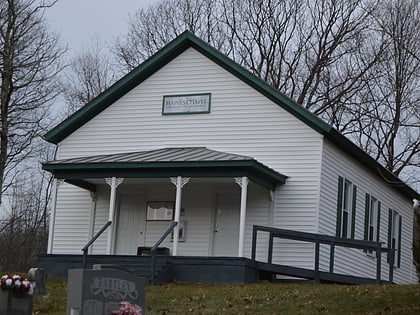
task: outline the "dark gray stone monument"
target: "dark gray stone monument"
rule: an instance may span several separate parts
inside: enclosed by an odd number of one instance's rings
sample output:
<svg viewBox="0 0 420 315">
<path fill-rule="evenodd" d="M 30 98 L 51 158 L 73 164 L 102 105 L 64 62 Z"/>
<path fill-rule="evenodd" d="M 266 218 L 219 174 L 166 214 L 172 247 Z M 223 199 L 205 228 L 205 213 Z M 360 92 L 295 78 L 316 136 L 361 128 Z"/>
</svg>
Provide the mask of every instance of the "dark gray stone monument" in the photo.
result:
<svg viewBox="0 0 420 315">
<path fill-rule="evenodd" d="M 46 292 L 46 287 L 47 277 L 48 279 L 47 273 L 44 269 L 40 268 L 30 268 L 28 272 L 28 278 L 33 284 L 34 282 L 33 290 L 33 294 L 45 294 Z"/>
<path fill-rule="evenodd" d="M 145 314 L 145 278 L 140 278 L 129 272 L 122 270 L 107 268 L 101 269 L 71 269 L 68 273 L 68 285 L 66 315 L 98 315 L 111 314 L 112 311 L 119 309 L 118 302 L 125 301 L 139 305 L 142 309 L 142 314 Z"/>
<path fill-rule="evenodd" d="M 0 315 L 32 315 L 33 295 L 29 294 L 19 294 L 17 295 L 13 292 L 9 290 L 4 290 L 6 291 L 0 290 Z"/>
<path fill-rule="evenodd" d="M 44 269 L 38 268 L 31 268 L 28 272 L 28 281 L 31 282 L 31 290 L 28 292 L 21 292 L 18 290 L 8 289 L 4 290 L 0 290 L 0 315 L 32 315 L 33 298 L 33 294 L 45 294 L 46 291 L 47 273 Z"/>
</svg>

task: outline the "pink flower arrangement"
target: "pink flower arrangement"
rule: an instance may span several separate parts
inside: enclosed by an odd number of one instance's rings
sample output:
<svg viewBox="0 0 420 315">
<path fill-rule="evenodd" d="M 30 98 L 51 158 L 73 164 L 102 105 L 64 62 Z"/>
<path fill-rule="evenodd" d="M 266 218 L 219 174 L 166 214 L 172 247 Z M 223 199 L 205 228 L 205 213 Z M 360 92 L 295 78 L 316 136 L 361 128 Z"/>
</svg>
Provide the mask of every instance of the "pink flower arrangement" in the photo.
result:
<svg viewBox="0 0 420 315">
<path fill-rule="evenodd" d="M 134 305 L 126 301 L 123 301 L 119 303 L 120 309 L 112 312 L 111 315 L 142 315 L 141 309 L 140 306 L 134 304 Z"/>
<path fill-rule="evenodd" d="M 27 293 L 29 292 L 31 288 L 31 284 L 29 280 L 24 277 L 21 276 L 16 274 L 15 275 L 5 274 L 0 279 L 0 288 L 3 290 L 13 290 L 16 292 L 23 293 Z"/>
</svg>

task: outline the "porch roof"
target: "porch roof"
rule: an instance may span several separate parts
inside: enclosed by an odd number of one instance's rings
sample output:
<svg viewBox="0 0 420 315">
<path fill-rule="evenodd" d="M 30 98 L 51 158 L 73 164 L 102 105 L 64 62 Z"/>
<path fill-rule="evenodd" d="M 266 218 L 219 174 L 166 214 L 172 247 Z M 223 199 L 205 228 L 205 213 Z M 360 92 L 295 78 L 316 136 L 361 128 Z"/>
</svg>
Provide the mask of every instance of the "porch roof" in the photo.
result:
<svg viewBox="0 0 420 315">
<path fill-rule="evenodd" d="M 43 169 L 49 171 L 57 178 L 83 186 L 82 180 L 92 178 L 116 177 L 133 178 L 160 178 L 178 176 L 213 178 L 218 177 L 231 177 L 246 176 L 252 181 L 266 188 L 274 190 L 277 184 L 285 184 L 287 176 L 283 175 L 259 162 L 251 157 L 217 151 L 202 147 L 193 147 L 191 148 L 167 148 L 145 151 L 81 157 L 51 161 L 43 163 Z M 91 189 L 86 181 L 86 188 Z"/>
</svg>

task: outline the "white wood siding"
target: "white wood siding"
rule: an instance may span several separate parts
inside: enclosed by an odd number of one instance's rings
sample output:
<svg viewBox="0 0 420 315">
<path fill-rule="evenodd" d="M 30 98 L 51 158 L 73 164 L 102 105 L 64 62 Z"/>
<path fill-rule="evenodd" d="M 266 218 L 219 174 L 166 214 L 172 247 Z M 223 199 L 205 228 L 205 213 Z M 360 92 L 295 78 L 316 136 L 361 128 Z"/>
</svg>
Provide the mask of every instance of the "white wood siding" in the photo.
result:
<svg viewBox="0 0 420 315">
<path fill-rule="evenodd" d="M 267 191 L 260 189 L 250 189 L 248 200 L 245 255 L 250 256 L 250 241 L 253 224 L 271 225 L 275 227 L 334 235 L 336 224 L 337 181 L 339 175 L 351 180 L 358 187 L 356 225 L 356 239 L 363 239 L 364 217 L 364 197 L 367 192 L 382 202 L 380 241 L 387 242 L 388 207 L 403 215 L 401 268 L 395 270 L 395 280 L 400 283 L 413 281 L 411 270 L 412 259 L 411 246 L 412 218 L 410 203 L 352 159 L 336 148 L 315 131 L 223 69 L 194 50 L 190 48 L 65 139 L 59 145 L 59 159 L 104 154 L 139 151 L 167 147 L 180 147 L 203 146 L 211 149 L 250 156 L 281 173 L 288 176 L 287 183 L 278 187 L 272 200 L 273 213 L 270 212 L 270 199 Z M 90 203 L 89 192 L 65 185 L 59 189 L 53 249 L 53 253 L 80 253 L 80 249 L 87 240 Z M 187 221 L 187 241 L 178 246 L 181 255 L 208 255 L 211 238 L 211 226 L 215 192 L 212 185 L 195 185 L 193 180 L 184 187 L 182 200 L 186 215 L 180 219 Z M 211 112 L 207 114 L 181 115 L 162 115 L 163 95 L 211 93 Z M 313 245 L 284 241 L 275 243 L 274 260 L 282 263 L 309 268 L 313 267 Z M 363 276 L 367 269 L 373 276 L 375 271 L 375 260 L 358 251 L 337 250 L 335 270 Z M 117 190 L 126 193 L 135 188 L 140 190 L 151 200 L 175 200 L 175 188 L 169 185 L 121 186 Z M 99 186 L 94 225 L 95 233 L 108 219 L 109 197 L 109 186 Z M 146 245 L 152 245 L 168 226 L 168 222 L 147 222 Z M 94 245 L 92 253 L 105 253 L 106 236 L 102 236 Z M 321 268 L 328 269 L 328 250 L 324 249 L 321 258 Z M 162 246 L 172 247 L 172 242 L 166 241 Z M 264 248 L 258 254 L 264 256 Z"/>
<path fill-rule="evenodd" d="M 249 185 L 247 203 L 246 226 L 244 248 L 244 256 L 250 258 L 252 249 L 252 243 L 253 225 L 259 225 L 266 226 L 271 225 L 270 218 L 270 192 L 256 185 Z M 266 261 L 268 254 L 268 235 L 260 235 L 257 239 L 256 256 L 257 260 Z"/>
<path fill-rule="evenodd" d="M 91 201 L 90 194 L 86 191 L 65 183 L 61 183 L 58 188 L 56 209 L 54 237 L 52 246 L 52 254 L 82 254 L 81 249 L 88 242 L 89 219 L 89 213 Z"/>
<path fill-rule="evenodd" d="M 336 229 L 336 220 L 338 177 L 341 176 L 349 180 L 358 187 L 357 196 L 355 239 L 364 239 L 365 195 L 367 192 L 381 202 L 380 230 L 380 241 L 388 245 L 388 209 L 390 208 L 399 212 L 402 216 L 402 244 L 401 267 L 394 270 L 394 281 L 398 283 L 406 283 L 416 281 L 412 275 L 412 239 L 413 219 L 412 208 L 410 200 L 404 198 L 381 179 L 371 173 L 362 165 L 339 150 L 326 140 L 323 147 L 323 157 L 321 183 L 319 229 L 320 234 L 335 235 Z M 368 274 L 372 277 L 376 277 L 376 259 L 367 255 L 360 250 L 350 250 L 342 248 L 336 249 L 335 271 L 360 276 Z M 329 261 L 329 248 L 325 248 L 321 257 L 321 267 L 328 271 Z M 383 278 L 388 280 L 388 267 L 385 254 L 382 258 L 383 268 Z"/>
<path fill-rule="evenodd" d="M 193 49 L 189 49 L 184 53 L 120 99 L 60 143 L 60 159 L 98 154 L 147 150 L 165 147 L 204 146 L 217 150 L 253 156 L 258 160 L 272 168 L 291 177 L 290 182 L 304 178 L 307 185 L 316 190 L 311 183 L 318 180 L 318 171 L 320 154 L 321 136 L 309 127 L 226 71 L 202 56 Z M 163 95 L 196 93 L 211 92 L 211 114 L 180 115 L 161 115 Z M 302 206 L 302 196 L 297 193 L 298 204 Z M 307 186 L 302 189 L 307 191 Z"/>
<path fill-rule="evenodd" d="M 232 184 L 211 184 L 195 183 L 193 177 L 183 189 L 182 196 L 182 206 L 184 215 L 179 219 L 186 222 L 186 229 L 185 242 L 180 242 L 178 246 L 178 254 L 188 256 L 208 256 L 211 251 L 211 236 L 213 229 L 214 199 L 218 191 L 230 192 L 240 200 L 240 187 L 234 183 L 233 177 Z M 251 257 L 252 228 L 253 224 L 268 225 L 269 195 L 268 191 L 256 185 L 250 184 L 248 198 L 246 225 L 245 256 Z M 169 178 L 168 183 L 148 185 L 132 185 L 128 186 L 121 185 L 118 189 L 118 194 L 130 195 L 136 192 L 141 192 L 145 199 L 151 201 L 175 201 L 175 186 L 169 183 Z M 105 186 L 99 188 L 95 224 L 95 233 L 108 221 L 109 193 Z M 145 246 L 153 246 L 170 225 L 171 221 L 147 221 Z M 93 254 L 104 254 L 106 250 L 106 240 L 107 232 L 93 244 Z M 263 239 L 259 239 L 259 249 L 260 257 L 266 257 L 267 250 L 266 243 L 262 243 Z M 167 247 L 172 251 L 172 244 L 169 236 L 160 246 Z"/>
<path fill-rule="evenodd" d="M 281 173 L 289 176 L 287 184 L 279 188 L 275 196 L 275 205 L 273 226 L 312 232 L 316 231 L 316 224 L 322 136 L 296 118 L 196 51 L 190 48 L 141 84 L 122 97 L 112 105 L 65 139 L 60 144 L 60 159 L 98 154 L 137 151 L 166 147 L 203 146 L 216 150 L 250 156 Z M 161 115 L 163 95 L 192 93 L 211 93 L 211 114 L 180 115 Z M 308 253 L 305 247 L 298 247 L 293 247 L 293 253 L 302 265 L 312 264 L 312 253 Z"/>
<path fill-rule="evenodd" d="M 96 195 L 97 193 L 96 209 L 94 221 L 94 229 L 93 234 L 95 235 L 108 221 L 109 210 L 110 194 L 110 187 L 107 185 L 98 185 Z M 92 244 L 92 254 L 105 254 L 107 245 L 107 237 L 108 233 L 106 231 Z"/>
</svg>

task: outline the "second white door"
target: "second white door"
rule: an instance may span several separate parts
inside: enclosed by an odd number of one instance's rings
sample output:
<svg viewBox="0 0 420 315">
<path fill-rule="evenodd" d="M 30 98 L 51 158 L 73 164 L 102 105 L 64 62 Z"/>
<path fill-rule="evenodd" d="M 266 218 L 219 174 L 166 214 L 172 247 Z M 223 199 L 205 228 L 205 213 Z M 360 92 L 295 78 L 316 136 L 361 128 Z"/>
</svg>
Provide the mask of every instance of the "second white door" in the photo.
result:
<svg viewBox="0 0 420 315">
<path fill-rule="evenodd" d="M 217 194 L 217 199 L 214 217 L 213 238 L 213 256 L 238 256 L 239 232 L 240 206 L 239 196 L 231 194 Z"/>
<path fill-rule="evenodd" d="M 146 209 L 145 200 L 142 196 L 128 195 L 124 195 L 120 197 L 118 217 L 117 220 L 115 247 L 114 253 L 119 254 L 136 255 L 138 246 L 144 246 L 145 241 L 146 215 Z"/>
</svg>

